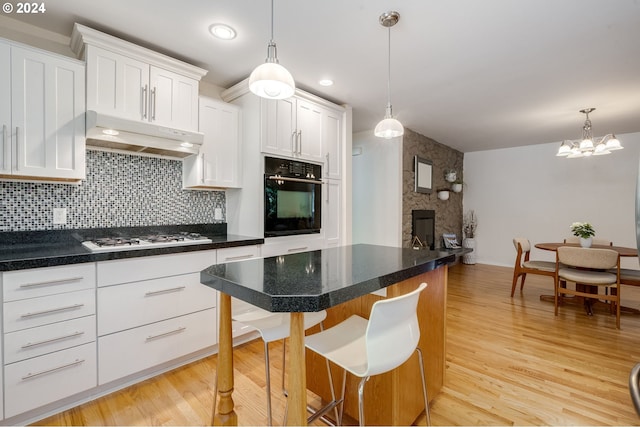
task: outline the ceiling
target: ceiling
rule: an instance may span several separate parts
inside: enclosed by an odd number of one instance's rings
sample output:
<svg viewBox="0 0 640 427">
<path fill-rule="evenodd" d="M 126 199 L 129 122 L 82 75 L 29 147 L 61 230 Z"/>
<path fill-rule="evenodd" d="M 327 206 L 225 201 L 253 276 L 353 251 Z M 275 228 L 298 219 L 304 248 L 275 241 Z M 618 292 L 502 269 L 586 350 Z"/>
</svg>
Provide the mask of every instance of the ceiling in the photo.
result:
<svg viewBox="0 0 640 427">
<path fill-rule="evenodd" d="M 598 109 L 590 115 L 595 136 L 640 132 L 640 0 L 275 0 L 274 33 L 280 63 L 291 72 L 299 88 L 353 108 L 353 132 L 371 130 L 383 118 L 387 95 L 388 30 L 378 23 L 379 14 L 394 9 L 402 15 L 398 24 L 391 29 L 391 97 L 394 115 L 408 128 L 464 152 L 537 144 L 580 138 L 584 116 L 577 111 L 590 106 Z M 46 14 L 10 16 L 69 37 L 75 21 L 208 69 L 207 81 L 225 89 L 247 77 L 254 67 L 265 61 L 270 33 L 270 2 L 266 0 L 58 0 L 46 2 Z M 233 26 L 239 35 L 232 41 L 215 40 L 208 32 L 209 25 L 222 22 Z M 336 83 L 330 87 L 321 87 L 318 80 L 331 77 Z"/>
</svg>

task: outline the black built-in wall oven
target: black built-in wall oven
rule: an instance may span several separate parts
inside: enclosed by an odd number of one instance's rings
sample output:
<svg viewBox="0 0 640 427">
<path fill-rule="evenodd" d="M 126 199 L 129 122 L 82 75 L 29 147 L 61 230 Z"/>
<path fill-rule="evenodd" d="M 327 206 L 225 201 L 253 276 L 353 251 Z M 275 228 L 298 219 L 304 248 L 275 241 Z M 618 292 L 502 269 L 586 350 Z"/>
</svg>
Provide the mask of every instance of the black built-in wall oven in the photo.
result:
<svg viewBox="0 0 640 427">
<path fill-rule="evenodd" d="M 302 234 L 320 233 L 321 227 L 322 184 L 321 177 L 321 165 L 307 163 L 295 160 L 265 157 L 264 194 L 264 237 L 271 237 Z"/>
</svg>

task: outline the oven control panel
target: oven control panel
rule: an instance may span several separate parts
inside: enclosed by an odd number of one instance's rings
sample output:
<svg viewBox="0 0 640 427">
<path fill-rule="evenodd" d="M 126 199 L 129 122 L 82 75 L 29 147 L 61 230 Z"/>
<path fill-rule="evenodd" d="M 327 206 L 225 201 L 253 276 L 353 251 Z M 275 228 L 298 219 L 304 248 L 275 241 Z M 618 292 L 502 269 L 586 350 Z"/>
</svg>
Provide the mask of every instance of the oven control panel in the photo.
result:
<svg viewBox="0 0 640 427">
<path fill-rule="evenodd" d="M 309 163 L 288 159 L 284 159 L 269 157 L 265 157 L 265 175 L 278 175 L 284 177 L 291 177 L 304 178 L 319 179 L 322 177 L 321 170 L 321 165 Z"/>
</svg>

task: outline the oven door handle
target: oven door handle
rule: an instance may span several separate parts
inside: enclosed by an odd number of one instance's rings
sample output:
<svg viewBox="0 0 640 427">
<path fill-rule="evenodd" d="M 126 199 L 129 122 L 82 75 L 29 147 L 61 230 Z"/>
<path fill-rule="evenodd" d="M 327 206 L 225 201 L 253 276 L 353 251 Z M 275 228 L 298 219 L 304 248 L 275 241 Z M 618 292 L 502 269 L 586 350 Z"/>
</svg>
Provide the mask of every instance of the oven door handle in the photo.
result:
<svg viewBox="0 0 640 427">
<path fill-rule="evenodd" d="M 324 183 L 320 180 L 305 179 L 299 178 L 284 177 L 276 176 L 268 176 L 267 178 L 268 180 L 279 181 L 293 182 L 304 183 L 319 185 L 323 184 Z"/>
</svg>

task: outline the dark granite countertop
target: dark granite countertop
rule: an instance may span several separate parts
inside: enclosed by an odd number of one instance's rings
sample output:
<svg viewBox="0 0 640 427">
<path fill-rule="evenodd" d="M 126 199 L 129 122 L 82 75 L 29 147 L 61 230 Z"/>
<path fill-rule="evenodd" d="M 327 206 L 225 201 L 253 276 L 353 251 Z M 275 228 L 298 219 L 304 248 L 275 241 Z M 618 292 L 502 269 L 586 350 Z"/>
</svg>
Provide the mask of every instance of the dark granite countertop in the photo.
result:
<svg viewBox="0 0 640 427">
<path fill-rule="evenodd" d="M 226 234 L 226 224 L 195 224 L 189 225 L 146 227 L 131 227 L 92 229 L 4 232 L 0 233 L 0 271 L 8 271 L 109 260 L 198 251 L 260 244 L 264 243 L 264 239 L 260 238 Z M 103 237 L 108 236 L 179 232 L 178 231 L 197 232 L 211 239 L 212 243 L 182 246 L 178 246 L 94 253 L 82 246 L 81 242 L 97 236 Z"/>
<path fill-rule="evenodd" d="M 455 261 L 455 255 L 450 252 L 412 249 L 360 244 L 279 256 L 211 266 L 201 272 L 201 283 L 272 312 L 313 312 L 325 309 L 429 271 Z"/>
</svg>

